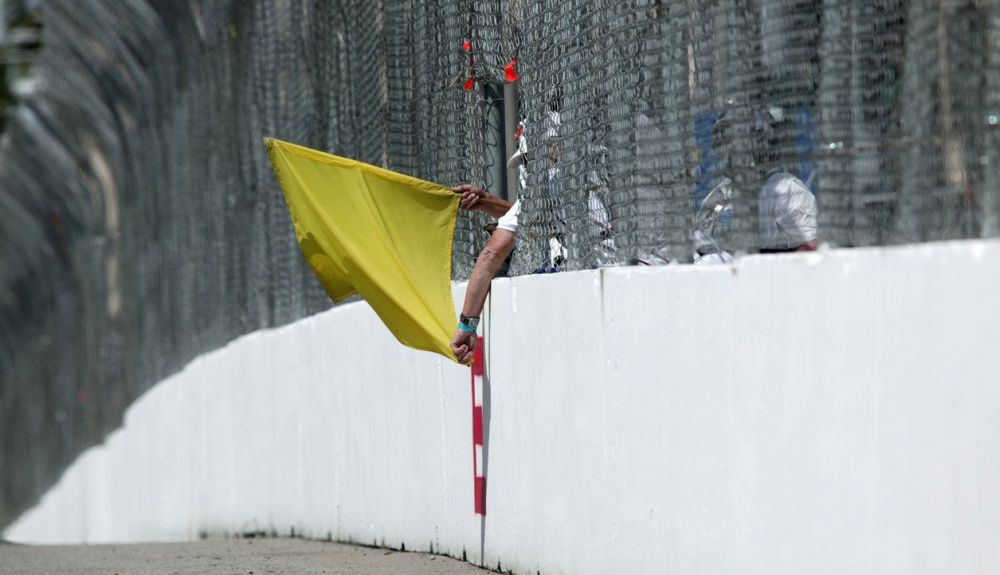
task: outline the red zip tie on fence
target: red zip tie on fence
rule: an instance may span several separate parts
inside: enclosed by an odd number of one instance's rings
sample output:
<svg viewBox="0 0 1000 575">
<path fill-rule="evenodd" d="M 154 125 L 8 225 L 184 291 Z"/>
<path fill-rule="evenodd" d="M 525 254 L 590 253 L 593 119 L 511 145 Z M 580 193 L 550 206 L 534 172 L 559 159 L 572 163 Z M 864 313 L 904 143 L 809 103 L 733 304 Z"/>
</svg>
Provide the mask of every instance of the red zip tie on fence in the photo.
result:
<svg viewBox="0 0 1000 575">
<path fill-rule="evenodd" d="M 463 51 L 469 55 L 468 64 L 468 72 L 471 76 L 466 79 L 462 86 L 465 91 L 471 91 L 475 85 L 474 71 L 475 63 L 475 59 L 472 53 L 472 46 L 470 40 L 463 40 L 462 47 Z"/>
<path fill-rule="evenodd" d="M 505 78 L 508 83 L 515 82 L 520 79 L 521 75 L 517 72 L 515 68 L 518 62 L 516 57 L 509 62 L 505 68 Z"/>
</svg>

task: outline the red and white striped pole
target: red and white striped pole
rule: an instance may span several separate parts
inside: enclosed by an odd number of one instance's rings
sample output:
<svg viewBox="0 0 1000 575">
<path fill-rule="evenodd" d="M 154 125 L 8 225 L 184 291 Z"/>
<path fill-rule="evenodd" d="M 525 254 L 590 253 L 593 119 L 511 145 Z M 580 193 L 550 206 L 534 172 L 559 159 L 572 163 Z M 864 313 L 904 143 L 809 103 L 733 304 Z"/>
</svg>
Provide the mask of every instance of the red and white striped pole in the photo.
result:
<svg viewBox="0 0 1000 575">
<path fill-rule="evenodd" d="M 475 514 L 485 516 L 486 512 L 485 506 L 486 480 L 484 473 L 484 438 L 483 427 L 484 421 L 483 410 L 484 338 L 478 337 L 477 346 L 474 352 L 474 359 L 471 370 L 472 400 L 473 454 L 474 476 L 474 506 Z"/>
</svg>

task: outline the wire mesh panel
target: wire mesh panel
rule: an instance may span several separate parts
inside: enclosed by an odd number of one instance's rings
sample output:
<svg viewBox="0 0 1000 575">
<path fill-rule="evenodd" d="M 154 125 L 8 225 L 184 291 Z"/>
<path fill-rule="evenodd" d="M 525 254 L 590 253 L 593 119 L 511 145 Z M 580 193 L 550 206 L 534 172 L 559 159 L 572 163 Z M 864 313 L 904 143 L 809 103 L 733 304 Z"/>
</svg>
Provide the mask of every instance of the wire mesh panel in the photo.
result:
<svg viewBox="0 0 1000 575">
<path fill-rule="evenodd" d="M 1000 236 L 1000 0 L 115 0 L 41 0 L 43 46 L 31 89 L 8 114 L 0 151 L 0 467 L 6 470 L 0 488 L 0 524 L 31 502 L 76 454 L 118 424 L 123 409 L 148 387 L 196 356 L 248 331 L 285 323 L 329 307 L 329 301 L 300 256 L 287 211 L 262 147 L 262 136 L 278 137 L 449 185 L 468 182 L 497 191 L 513 179 L 524 209 L 511 274 L 547 272 L 643 262 L 691 261 L 706 206 L 715 209 L 711 242 L 721 250 L 743 254 L 761 249 L 761 192 L 776 174 L 787 174 L 816 196 L 819 241 L 843 247 Z M 456 231 L 452 264 L 456 279 L 466 278 L 487 238 L 485 215 L 462 213 Z M 526 154 L 508 164 L 515 129 Z"/>
</svg>

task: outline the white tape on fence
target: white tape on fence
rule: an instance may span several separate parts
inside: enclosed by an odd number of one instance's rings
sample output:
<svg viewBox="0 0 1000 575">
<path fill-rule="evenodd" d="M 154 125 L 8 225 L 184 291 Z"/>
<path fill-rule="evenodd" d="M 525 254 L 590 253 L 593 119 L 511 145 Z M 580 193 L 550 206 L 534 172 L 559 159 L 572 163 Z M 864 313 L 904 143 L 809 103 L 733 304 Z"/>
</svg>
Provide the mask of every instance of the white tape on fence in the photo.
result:
<svg viewBox="0 0 1000 575">
<path fill-rule="evenodd" d="M 487 380 L 483 388 L 484 443 L 479 464 L 487 474 L 487 517 L 474 515 L 470 378 L 468 369 L 398 345 L 364 304 L 348 305 L 277 330 L 253 334 L 199 359 L 140 399 L 129 411 L 123 428 L 79 459 L 44 499 L 5 532 L 10 540 L 30 542 L 181 540 L 208 534 L 274 532 L 440 552 L 520 573 L 881 573 L 997 572 L 1000 563 L 994 535 L 1000 531 L 1000 416 L 1000 302 L 1000 242 L 967 242 L 888 249 L 743 259 L 734 266 L 612 269 L 495 281 L 489 320 Z"/>
</svg>

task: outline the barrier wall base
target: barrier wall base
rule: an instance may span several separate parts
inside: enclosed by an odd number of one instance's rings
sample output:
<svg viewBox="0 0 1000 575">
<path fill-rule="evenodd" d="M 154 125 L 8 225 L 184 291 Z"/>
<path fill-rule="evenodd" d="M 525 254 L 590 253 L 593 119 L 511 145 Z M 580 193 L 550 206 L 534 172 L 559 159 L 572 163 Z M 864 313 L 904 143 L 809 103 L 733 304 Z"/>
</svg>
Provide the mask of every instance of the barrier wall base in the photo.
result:
<svg viewBox="0 0 1000 575">
<path fill-rule="evenodd" d="M 486 518 L 475 515 L 469 369 L 398 345 L 364 303 L 343 306 L 277 330 L 251 334 L 197 360 L 141 398 L 128 412 L 123 428 L 80 457 L 51 492 L 4 533 L 12 541 L 50 543 L 186 540 L 208 535 L 263 532 L 428 550 L 523 574 L 686 573 L 990 573 L 1000 571 L 1000 550 L 993 544 L 1000 527 L 1000 420 L 997 352 L 1000 348 L 1000 242 L 965 242 L 746 259 L 721 267 L 617 268 L 495 281 L 488 320 L 483 466 L 488 479 Z"/>
</svg>

